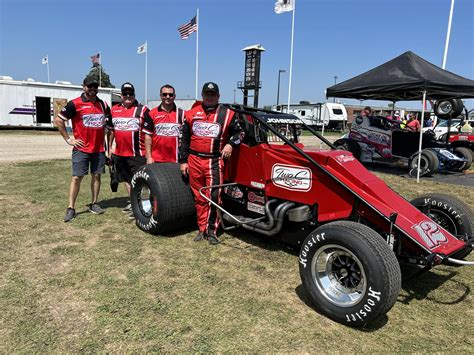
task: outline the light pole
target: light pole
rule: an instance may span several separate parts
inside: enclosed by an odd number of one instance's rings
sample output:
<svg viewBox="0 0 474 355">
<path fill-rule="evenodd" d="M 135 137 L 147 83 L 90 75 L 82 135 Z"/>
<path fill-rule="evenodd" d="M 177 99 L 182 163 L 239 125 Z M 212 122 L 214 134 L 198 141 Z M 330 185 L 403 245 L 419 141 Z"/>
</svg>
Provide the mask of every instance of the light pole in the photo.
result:
<svg viewBox="0 0 474 355">
<path fill-rule="evenodd" d="M 278 81 L 277 96 L 277 100 L 276 104 L 278 107 L 279 103 L 279 99 L 280 87 L 280 77 L 281 73 L 285 73 L 287 71 L 280 69 L 279 68 L 278 75 Z"/>
<path fill-rule="evenodd" d="M 337 83 L 337 80 L 338 76 L 334 76 L 334 85 L 338 84 Z M 335 98 L 334 96 L 333 101 L 335 104 Z"/>
<path fill-rule="evenodd" d="M 236 104 L 236 89 L 232 90 L 234 91 L 234 101 L 233 99 L 234 102 L 232 103 Z"/>
</svg>

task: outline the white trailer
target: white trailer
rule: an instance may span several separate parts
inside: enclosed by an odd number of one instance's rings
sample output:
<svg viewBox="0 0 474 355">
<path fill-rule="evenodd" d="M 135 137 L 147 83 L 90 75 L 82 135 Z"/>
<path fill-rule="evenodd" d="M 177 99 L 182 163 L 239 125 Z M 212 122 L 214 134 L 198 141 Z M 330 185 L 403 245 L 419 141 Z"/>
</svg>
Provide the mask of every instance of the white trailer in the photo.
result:
<svg viewBox="0 0 474 355">
<path fill-rule="evenodd" d="M 300 104 L 291 104 L 290 107 L 289 113 L 293 114 L 299 118 L 308 125 L 322 127 L 322 125 L 330 129 L 344 129 L 347 123 L 347 111 L 343 104 L 339 103 L 316 103 L 312 104 L 308 102 L 300 102 Z M 277 111 L 286 113 L 288 110 L 288 105 L 278 105 L 271 108 Z"/>
<path fill-rule="evenodd" d="M 0 76 L 0 127 L 21 127 L 50 128 L 54 127 L 53 120 L 55 115 L 65 106 L 68 101 L 80 96 L 83 92 L 82 86 L 76 85 L 66 82 L 47 83 L 37 82 L 31 79 L 24 81 L 18 81 L 14 80 L 10 77 Z M 110 105 L 112 104 L 112 96 L 120 97 L 120 89 L 100 88 L 98 96 Z"/>
</svg>

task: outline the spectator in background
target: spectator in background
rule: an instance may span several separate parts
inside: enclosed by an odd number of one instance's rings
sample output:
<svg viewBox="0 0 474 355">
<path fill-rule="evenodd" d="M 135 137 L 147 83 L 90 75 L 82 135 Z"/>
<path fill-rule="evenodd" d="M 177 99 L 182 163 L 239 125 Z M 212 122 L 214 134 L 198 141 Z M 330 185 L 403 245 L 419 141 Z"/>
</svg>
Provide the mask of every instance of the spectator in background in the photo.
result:
<svg viewBox="0 0 474 355">
<path fill-rule="evenodd" d="M 408 119 L 407 127 L 410 131 L 419 132 L 421 131 L 421 125 L 419 121 L 414 115 L 410 114 L 407 115 Z"/>
</svg>

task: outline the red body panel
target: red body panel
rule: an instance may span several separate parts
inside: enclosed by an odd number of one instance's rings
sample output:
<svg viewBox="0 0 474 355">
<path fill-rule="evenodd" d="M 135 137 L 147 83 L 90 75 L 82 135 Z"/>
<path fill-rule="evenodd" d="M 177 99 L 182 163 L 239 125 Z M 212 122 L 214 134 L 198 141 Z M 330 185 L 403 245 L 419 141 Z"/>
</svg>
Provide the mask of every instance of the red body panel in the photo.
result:
<svg viewBox="0 0 474 355">
<path fill-rule="evenodd" d="M 451 143 L 459 141 L 464 142 L 470 142 L 471 144 L 474 143 L 474 134 L 470 133 L 461 133 L 457 134 L 451 134 L 449 138 L 449 142 Z"/>
<path fill-rule="evenodd" d="M 465 244 L 437 225 L 415 207 L 391 189 L 380 179 L 371 173 L 348 152 L 336 150 L 318 151 L 304 151 L 329 172 L 330 176 L 314 166 L 289 146 L 262 144 L 252 147 L 242 144 L 234 153 L 231 161 L 227 165 L 225 179 L 246 186 L 264 190 L 268 198 L 277 198 L 311 206 L 318 205 L 318 222 L 332 221 L 349 217 L 354 207 L 355 194 L 387 219 L 385 221 L 379 218 L 380 227 L 386 230 L 389 225 L 387 221 L 392 213 L 398 213 L 395 225 L 428 252 L 434 252 L 449 255 L 463 248 Z"/>
</svg>

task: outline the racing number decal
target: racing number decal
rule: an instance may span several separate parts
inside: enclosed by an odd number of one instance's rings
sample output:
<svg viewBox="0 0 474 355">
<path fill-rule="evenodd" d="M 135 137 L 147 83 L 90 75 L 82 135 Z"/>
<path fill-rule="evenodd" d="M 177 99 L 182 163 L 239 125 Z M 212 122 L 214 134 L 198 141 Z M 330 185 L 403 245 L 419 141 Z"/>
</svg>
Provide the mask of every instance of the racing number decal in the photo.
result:
<svg viewBox="0 0 474 355">
<path fill-rule="evenodd" d="M 426 245 L 429 249 L 433 249 L 443 243 L 446 243 L 448 240 L 446 236 L 442 233 L 437 224 L 430 221 L 424 221 L 412 226 L 422 238 Z"/>
</svg>

